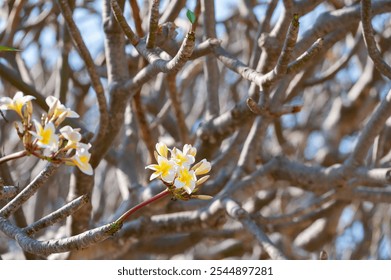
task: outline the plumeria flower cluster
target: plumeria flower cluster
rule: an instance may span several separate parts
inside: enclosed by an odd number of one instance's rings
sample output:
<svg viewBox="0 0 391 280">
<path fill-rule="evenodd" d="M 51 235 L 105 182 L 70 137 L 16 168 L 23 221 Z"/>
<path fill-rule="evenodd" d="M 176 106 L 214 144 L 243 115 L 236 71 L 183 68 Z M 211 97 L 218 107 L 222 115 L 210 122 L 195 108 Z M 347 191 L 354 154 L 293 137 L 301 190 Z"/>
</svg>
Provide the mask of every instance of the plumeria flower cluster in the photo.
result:
<svg viewBox="0 0 391 280">
<path fill-rule="evenodd" d="M 47 97 L 45 101 L 49 107 L 47 114 L 43 114 L 40 121 L 33 119 L 33 108 L 32 101 L 35 97 L 28 95 L 24 96 L 22 92 L 17 92 L 13 98 L 5 97 L 0 97 L 0 110 L 14 110 L 21 118 L 22 127 L 18 124 L 15 125 L 19 136 L 23 143 L 27 153 L 52 162 L 62 162 L 67 164 L 76 166 L 83 172 L 89 175 L 93 175 L 93 170 L 89 162 L 91 156 L 89 152 L 91 145 L 80 142 L 82 138 L 80 133 L 80 129 L 75 129 L 68 125 L 64 126 L 60 128 L 61 123 L 67 118 L 79 118 L 78 114 L 65 106 L 56 98 L 52 96 Z"/>
<path fill-rule="evenodd" d="M 208 179 L 210 175 L 206 175 L 211 169 L 211 163 L 204 159 L 195 164 L 195 156 L 197 152 L 196 148 L 189 144 L 185 144 L 182 150 L 176 148 L 170 149 L 163 143 L 160 142 L 156 144 L 155 158 L 158 164 L 151 164 L 145 167 L 146 169 L 150 169 L 154 171 L 150 176 L 150 180 L 157 179 L 155 178 L 161 179 L 171 192 L 176 199 L 187 200 L 191 198 L 209 199 L 211 197 L 203 195 L 194 195 L 194 193 L 198 191 L 198 187 Z M 205 176 L 198 178 L 196 177 L 203 175 Z"/>
</svg>

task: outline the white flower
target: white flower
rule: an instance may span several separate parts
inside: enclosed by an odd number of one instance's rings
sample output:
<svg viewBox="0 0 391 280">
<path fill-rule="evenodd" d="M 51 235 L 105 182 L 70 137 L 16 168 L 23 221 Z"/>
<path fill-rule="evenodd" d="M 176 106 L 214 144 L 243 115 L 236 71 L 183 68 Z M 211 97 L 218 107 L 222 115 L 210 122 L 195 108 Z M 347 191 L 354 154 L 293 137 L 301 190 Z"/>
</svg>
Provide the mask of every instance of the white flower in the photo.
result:
<svg viewBox="0 0 391 280">
<path fill-rule="evenodd" d="M 3 110 L 12 110 L 16 111 L 23 119 L 23 114 L 22 112 L 23 106 L 32 100 L 36 98 L 33 96 L 28 95 L 24 96 L 22 92 L 18 91 L 12 99 L 8 97 L 1 97 L 0 100 L 0 109 Z"/>
<path fill-rule="evenodd" d="M 211 163 L 209 162 L 205 159 L 204 159 L 192 167 L 192 170 L 195 170 L 195 174 L 198 175 L 202 175 L 208 173 L 211 169 Z"/>
<path fill-rule="evenodd" d="M 176 148 L 172 148 L 170 158 L 168 158 L 168 151 L 170 151 L 164 143 L 158 142 L 156 146 L 155 156 L 158 164 L 153 164 L 146 166 L 146 169 L 150 169 L 155 171 L 150 177 L 150 181 L 158 177 L 170 186 L 174 186 L 181 194 L 183 189 L 189 196 L 195 191 L 197 191 L 196 186 L 198 186 L 205 182 L 210 177 L 207 175 L 197 179 L 197 175 L 202 175 L 208 173 L 211 169 L 211 163 L 204 159 L 196 164 L 192 168 L 191 166 L 195 161 L 195 156 L 197 152 L 196 148 L 189 144 L 185 144 L 182 151 Z"/>
<path fill-rule="evenodd" d="M 195 162 L 195 158 L 193 154 L 194 150 L 192 150 L 191 145 L 186 146 L 185 144 L 184 148 L 184 152 L 176 148 L 173 148 L 172 153 L 172 159 L 176 162 L 179 167 L 184 166 L 188 167 Z"/>
<path fill-rule="evenodd" d="M 76 153 L 71 159 L 73 163 L 74 164 L 84 173 L 88 175 L 93 175 L 93 171 L 92 167 L 89 162 L 91 155 L 88 151 L 88 149 L 83 148 L 86 146 L 82 146 L 82 148 L 78 148 L 76 151 Z"/>
<path fill-rule="evenodd" d="M 167 144 L 165 144 L 161 142 L 160 142 L 155 145 L 156 150 L 160 156 L 167 158 L 168 156 L 168 149 L 166 145 Z"/>
<path fill-rule="evenodd" d="M 82 137 L 80 133 L 79 132 L 80 129 L 73 129 L 70 125 L 69 127 L 68 125 L 61 128 L 60 131 L 62 135 L 68 142 L 66 146 L 66 149 L 76 149 L 78 145 L 78 144 Z"/>
<path fill-rule="evenodd" d="M 172 183 L 175 178 L 177 170 L 177 167 L 174 161 L 168 159 L 164 157 L 159 155 L 157 158 L 158 164 L 152 164 L 145 167 L 146 169 L 150 169 L 156 171 L 150 176 L 150 180 L 152 180 L 156 178 L 160 178 L 164 181 L 168 183 Z"/>
<path fill-rule="evenodd" d="M 59 139 L 55 132 L 55 127 L 53 123 L 51 122 L 47 123 L 44 127 L 37 121 L 33 120 L 35 126 L 36 132 L 30 131 L 31 134 L 37 138 L 37 145 L 42 148 L 44 148 L 44 155 L 47 156 L 51 153 L 56 152 L 58 149 L 58 145 Z"/>
<path fill-rule="evenodd" d="M 190 170 L 185 167 L 181 167 L 178 172 L 178 176 L 175 180 L 173 185 L 177 188 L 182 188 L 189 194 L 191 194 L 196 186 L 197 178 L 194 170 Z"/>
<path fill-rule="evenodd" d="M 49 106 L 48 117 L 51 118 L 53 117 L 55 119 L 59 118 L 64 112 L 67 112 L 63 115 L 65 119 L 67 117 L 70 118 L 78 118 L 79 116 L 77 113 L 66 107 L 55 97 L 53 96 L 48 96 L 45 100 L 48 106 Z"/>
<path fill-rule="evenodd" d="M 78 142 L 77 145 L 77 149 L 84 149 L 88 151 L 91 147 L 92 145 L 90 143 L 86 144 L 81 142 Z"/>
<path fill-rule="evenodd" d="M 183 153 L 187 155 L 191 155 L 191 156 L 195 157 L 196 153 L 197 153 L 197 149 L 195 147 L 191 147 L 193 146 L 189 144 L 185 144 L 183 149 Z"/>
</svg>

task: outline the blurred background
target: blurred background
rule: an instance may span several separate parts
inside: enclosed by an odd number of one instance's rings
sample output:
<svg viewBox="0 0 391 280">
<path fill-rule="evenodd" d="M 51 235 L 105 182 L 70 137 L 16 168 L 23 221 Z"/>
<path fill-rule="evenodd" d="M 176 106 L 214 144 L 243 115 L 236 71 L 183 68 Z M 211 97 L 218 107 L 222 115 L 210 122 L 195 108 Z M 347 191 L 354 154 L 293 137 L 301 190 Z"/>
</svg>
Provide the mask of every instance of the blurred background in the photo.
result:
<svg viewBox="0 0 391 280">
<path fill-rule="evenodd" d="M 326 171 L 345 163 L 356 147 L 358 138 L 369 118 L 390 89 L 390 79 L 378 71 L 369 57 L 360 22 L 360 1 L 348 0 L 308 1 L 219 0 L 213 1 L 160 1 L 160 33 L 154 50 L 162 59 L 169 60 L 174 56 L 191 26 L 186 16 L 187 9 L 195 11 L 200 4 L 193 57 L 176 73 L 158 73 L 117 95 L 113 87 L 118 84 L 134 83 L 148 63 L 128 40 L 119 40 L 118 48 L 126 59 L 116 61 L 110 30 L 104 28 L 104 22 L 114 22 L 107 14 L 109 1 L 68 1 L 73 19 L 91 56 L 108 104 L 108 115 L 119 127 L 112 136 L 94 158 L 94 180 L 88 182 L 91 200 L 79 216 L 88 217 L 87 221 L 78 221 L 78 213 L 34 234 L 36 240 L 50 240 L 74 235 L 112 221 L 129 208 L 151 197 L 165 188 L 159 180 L 149 181 L 150 171 L 144 167 L 154 162 L 153 153 L 154 145 L 159 141 L 180 149 L 188 142 L 198 148 L 198 160 L 205 158 L 212 162 L 211 177 L 199 192 L 217 198 L 211 201 L 194 200 L 176 201 L 166 198 L 140 210 L 119 232 L 103 242 L 85 249 L 39 257 L 54 259 L 270 259 L 272 253 L 264 247 L 269 244 L 288 259 L 318 259 L 323 250 L 330 259 L 389 259 L 391 252 L 391 188 L 389 184 L 391 121 L 387 120 L 367 151 L 365 160 L 344 182 L 343 191 Z M 97 95 L 83 57 L 75 46 L 57 1 L 11 0 L 0 2 L 0 45 L 16 47 L 20 52 L 0 52 L 0 97 L 13 97 L 17 91 L 43 98 L 53 95 L 81 116 L 76 122 L 90 138 L 93 145 L 101 123 Z M 262 75 L 272 71 L 281 55 L 293 13 L 298 13 L 300 25 L 297 39 L 289 62 L 293 62 L 310 48 L 319 37 L 323 39 L 323 46 L 303 67 L 280 76 L 268 89 L 266 95 L 270 100 L 269 114 L 254 115 L 246 105 L 246 98 L 257 99 L 261 90 L 241 72 L 239 62 Z M 64 165 L 22 206 L 22 213 L 9 219 L 17 225 L 21 214 L 27 225 L 54 211 L 79 195 L 84 194 L 82 176 L 74 168 Z M 0 173 L 4 186 L 26 187 L 48 163 L 32 156 L 0 164 Z M 391 65 L 391 1 L 372 1 L 374 36 L 384 61 Z M 141 38 L 148 34 L 151 1 L 120 1 L 124 6 L 123 13 L 129 25 Z M 19 121 L 13 112 L 3 111 L 5 118 L 0 118 L 0 153 L 6 155 L 24 149 L 12 123 Z M 0 232 L 0 253 L 2 259 L 19 259 L 30 258 L 13 239 Z M 229 197 L 244 209 L 258 229 L 252 231 L 246 222 L 230 213 L 226 205 L 216 207 L 218 200 Z M 46 110 L 44 102 L 33 101 L 36 120 Z M 176 23 L 176 36 L 167 35 L 168 21 Z M 207 42 L 212 37 L 219 39 L 222 52 Z M 300 106 L 299 112 L 279 113 L 290 106 Z M 0 200 L 1 208 L 12 198 Z M 117 110 L 116 103 L 122 103 L 123 110 Z M 233 59 L 235 64 L 223 60 L 227 57 Z M 77 231 L 77 222 L 83 225 Z"/>
</svg>

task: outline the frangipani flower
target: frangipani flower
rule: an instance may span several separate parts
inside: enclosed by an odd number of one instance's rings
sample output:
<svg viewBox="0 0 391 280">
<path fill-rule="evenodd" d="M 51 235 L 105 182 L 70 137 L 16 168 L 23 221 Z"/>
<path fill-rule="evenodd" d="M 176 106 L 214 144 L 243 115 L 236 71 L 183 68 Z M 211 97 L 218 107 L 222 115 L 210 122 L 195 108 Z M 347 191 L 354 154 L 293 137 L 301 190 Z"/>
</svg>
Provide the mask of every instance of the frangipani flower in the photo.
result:
<svg viewBox="0 0 391 280">
<path fill-rule="evenodd" d="M 32 100 L 36 98 L 33 96 L 28 95 L 24 96 L 22 92 L 18 91 L 12 99 L 8 97 L 1 97 L 0 100 L 0 109 L 3 110 L 12 110 L 16 111 L 23 119 L 23 111 L 22 113 L 23 106 Z"/>
<path fill-rule="evenodd" d="M 182 188 L 189 194 L 191 194 L 196 186 L 196 182 L 197 180 L 196 175 L 194 170 L 190 170 L 185 167 L 183 167 L 179 169 L 177 177 L 174 182 L 174 186 L 178 189 Z"/>
<path fill-rule="evenodd" d="M 207 173 L 211 170 L 211 163 L 204 159 L 199 162 L 192 167 L 191 166 L 195 161 L 195 156 L 197 151 L 196 148 L 189 144 L 184 145 L 183 152 L 175 147 L 170 151 L 165 144 L 158 142 L 156 146 L 155 156 L 158 164 L 152 164 L 147 166 L 146 169 L 150 169 L 156 171 L 150 176 L 150 180 L 157 178 L 161 179 L 172 193 L 174 197 L 184 200 L 192 198 L 194 193 L 198 190 L 198 186 L 204 183 L 209 178 L 209 174 L 198 179 L 197 180 L 197 175 L 203 175 Z M 168 157 L 169 150 L 172 154 Z M 211 198 L 209 196 L 201 197 L 204 198 L 206 197 Z"/>
<path fill-rule="evenodd" d="M 30 131 L 31 134 L 36 137 L 37 141 L 37 145 L 42 148 L 44 148 L 44 155 L 47 156 L 51 153 L 56 152 L 58 149 L 58 143 L 59 139 L 55 132 L 55 127 L 53 123 L 51 122 L 47 123 L 43 127 L 38 121 L 34 120 L 33 120 L 36 131 Z"/>
<path fill-rule="evenodd" d="M 44 114 L 40 121 L 32 120 L 33 112 L 33 105 L 31 101 L 36 98 L 32 96 L 24 96 L 22 92 L 17 92 L 13 98 L 5 97 L 0 97 L 0 110 L 14 110 L 22 119 L 22 124 L 14 123 L 19 137 L 22 140 L 25 150 L 17 153 L 15 157 L 9 157 L 9 159 L 18 158 L 24 156 L 33 155 L 38 158 L 56 163 L 63 163 L 76 166 L 83 172 L 89 175 L 93 175 L 93 169 L 89 162 L 91 155 L 88 151 L 92 144 L 85 144 L 80 142 L 82 138 L 80 133 L 80 129 L 75 129 L 70 126 L 65 126 L 59 130 L 61 135 L 56 135 L 56 130 L 61 122 L 68 117 L 73 118 L 80 117 L 77 113 L 66 107 L 56 98 L 52 96 L 46 97 L 46 102 L 49 106 L 49 111 L 46 118 Z M 168 150 L 166 146 L 167 151 L 165 153 L 168 154 Z M 164 153 L 164 148 L 161 153 Z"/>
<path fill-rule="evenodd" d="M 168 183 L 172 183 L 176 175 L 177 171 L 177 167 L 174 161 L 172 160 L 168 160 L 168 159 L 164 157 L 159 155 L 157 158 L 158 164 L 153 164 L 146 166 L 146 169 L 150 169 L 156 171 L 150 176 L 150 180 L 152 180 L 156 178 L 160 178 L 164 181 Z"/>
<path fill-rule="evenodd" d="M 93 175 L 93 171 L 92 167 L 89 162 L 91 155 L 88 151 L 88 149 L 84 148 L 87 146 L 81 146 L 83 147 L 77 149 L 76 152 L 76 153 L 71 159 L 72 162 L 84 173 L 88 175 Z"/>
<path fill-rule="evenodd" d="M 183 152 L 175 147 L 172 151 L 172 159 L 176 162 L 178 166 L 189 166 L 195 162 L 195 159 L 194 154 L 195 156 L 194 149 L 196 148 L 192 148 L 191 145 L 185 146 Z"/>
<path fill-rule="evenodd" d="M 60 131 L 61 135 L 68 141 L 66 146 L 65 149 L 76 149 L 82 137 L 80 133 L 79 132 L 80 129 L 73 129 L 73 128 L 69 126 L 65 126 L 60 129 Z"/>
<path fill-rule="evenodd" d="M 155 157 L 157 161 L 158 159 L 158 155 L 163 156 L 161 157 L 167 158 L 168 156 L 168 149 L 166 145 L 166 144 L 160 142 L 155 145 L 155 146 L 157 153 L 155 151 Z"/>
<path fill-rule="evenodd" d="M 61 117 L 62 120 L 66 118 L 78 118 L 79 114 L 64 106 L 56 97 L 52 96 L 48 96 L 45 100 L 48 106 L 49 106 L 48 117 L 50 119 L 57 119 Z"/>
<path fill-rule="evenodd" d="M 197 153 L 197 149 L 195 147 L 191 147 L 193 146 L 189 144 L 185 144 L 183 149 L 183 153 L 187 155 L 191 155 L 191 156 L 195 157 L 196 153 Z"/>
<path fill-rule="evenodd" d="M 88 151 L 92 146 L 90 143 L 85 144 L 87 143 L 78 142 L 77 145 L 77 149 L 84 149 Z"/>
<path fill-rule="evenodd" d="M 195 174 L 198 175 L 202 175 L 208 173 L 211 169 L 211 163 L 209 162 L 205 159 L 204 159 L 192 167 L 192 170 L 195 170 Z"/>
</svg>

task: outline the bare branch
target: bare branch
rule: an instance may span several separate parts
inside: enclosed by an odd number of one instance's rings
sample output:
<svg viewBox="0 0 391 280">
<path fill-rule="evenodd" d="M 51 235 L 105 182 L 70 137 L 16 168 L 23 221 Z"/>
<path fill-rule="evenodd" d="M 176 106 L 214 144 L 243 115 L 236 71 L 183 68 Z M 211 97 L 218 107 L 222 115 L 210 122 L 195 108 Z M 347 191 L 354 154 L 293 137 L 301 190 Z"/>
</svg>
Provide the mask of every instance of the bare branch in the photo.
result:
<svg viewBox="0 0 391 280">
<path fill-rule="evenodd" d="M 29 198 L 35 194 L 40 187 L 42 187 L 45 182 L 55 173 L 59 165 L 50 163 L 37 175 L 33 181 L 22 190 L 19 194 L 3 207 L 0 211 L 0 216 L 7 218 L 25 203 Z"/>
<path fill-rule="evenodd" d="M 246 211 L 242 208 L 234 201 L 230 199 L 224 200 L 224 204 L 226 208 L 227 213 L 233 218 L 241 222 L 249 232 L 254 235 L 263 248 L 264 248 L 271 258 L 272 259 L 286 259 L 286 257 L 281 250 L 277 248 L 277 247 L 264 232 L 259 225 L 254 222 Z"/>
<path fill-rule="evenodd" d="M 380 132 L 384 124 L 391 114 L 391 89 L 386 96 L 381 102 L 374 112 L 363 129 L 358 139 L 358 141 L 353 151 L 345 162 L 345 167 L 349 169 L 356 167 L 361 164 L 364 160 L 367 153 L 375 138 Z"/>
<path fill-rule="evenodd" d="M 83 206 L 89 200 L 88 196 L 84 195 L 68 203 L 62 207 L 46 216 L 31 224 L 27 227 L 23 229 L 26 234 L 30 236 L 39 231 L 58 222 L 63 220 L 69 216 L 73 214 Z"/>
<path fill-rule="evenodd" d="M 68 28 L 70 34 L 79 53 L 86 65 L 92 83 L 92 87 L 94 88 L 99 106 L 100 119 L 99 128 L 97 139 L 101 139 L 105 135 L 108 124 L 108 114 L 107 103 L 103 86 L 98 75 L 95 64 L 87 47 L 85 44 L 80 32 L 74 21 L 72 16 L 72 12 L 69 6 L 69 2 L 64 0 L 57 0 Z"/>
<path fill-rule="evenodd" d="M 373 61 L 378 71 L 384 75 L 391 79 L 391 68 L 383 59 L 380 52 L 377 47 L 376 44 L 371 23 L 371 0 L 361 0 L 361 19 L 364 39 L 369 55 Z"/>
<path fill-rule="evenodd" d="M 150 49 L 154 48 L 156 39 L 156 36 L 158 31 L 159 11 L 160 0 L 153 0 L 152 3 L 150 11 L 149 31 L 148 33 L 146 46 L 149 50 Z"/>
</svg>

